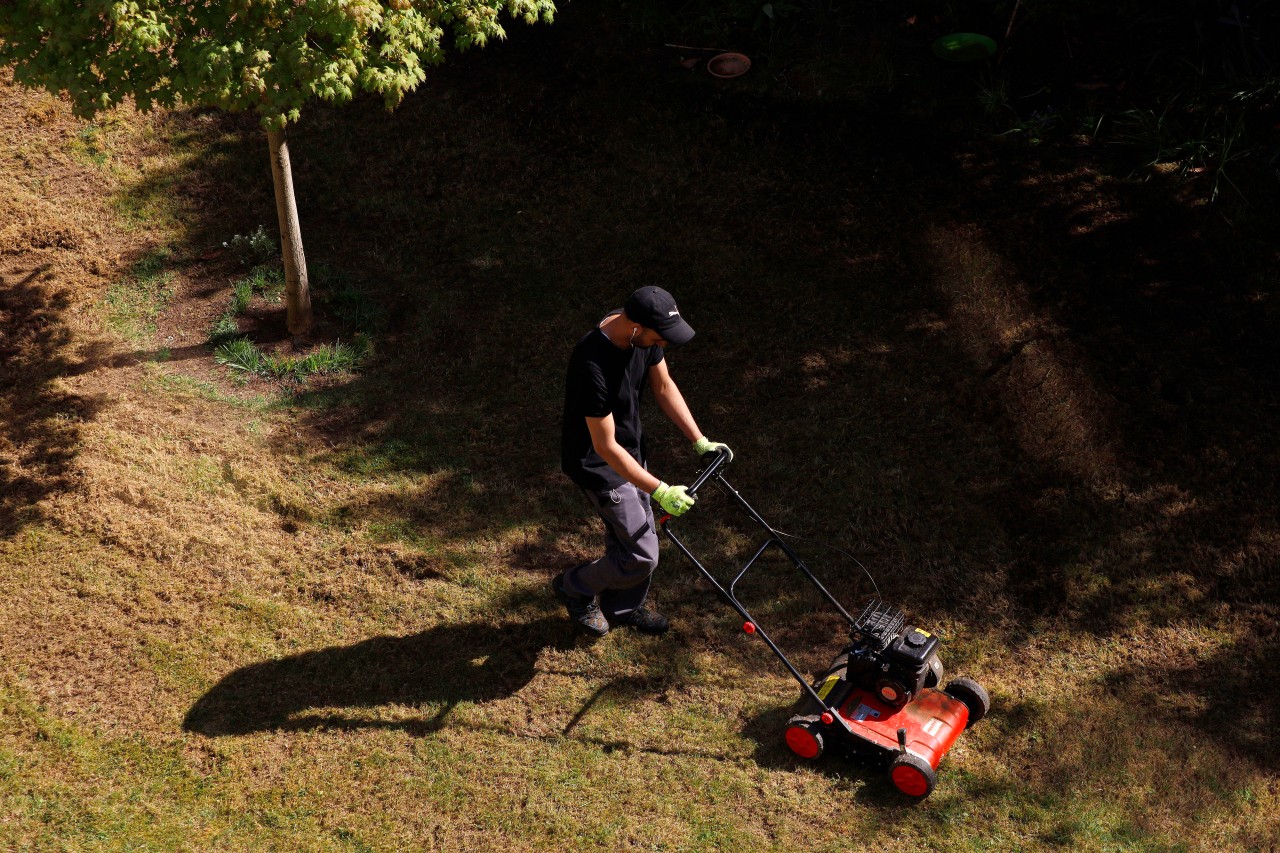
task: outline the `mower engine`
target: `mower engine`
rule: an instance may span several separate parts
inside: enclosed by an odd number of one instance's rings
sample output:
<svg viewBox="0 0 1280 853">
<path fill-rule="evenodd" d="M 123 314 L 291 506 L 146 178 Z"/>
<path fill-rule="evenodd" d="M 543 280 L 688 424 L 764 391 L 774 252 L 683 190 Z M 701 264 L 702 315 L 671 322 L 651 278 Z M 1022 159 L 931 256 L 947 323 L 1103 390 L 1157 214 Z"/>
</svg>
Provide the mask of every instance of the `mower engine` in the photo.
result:
<svg viewBox="0 0 1280 853">
<path fill-rule="evenodd" d="M 866 606 L 855 622 L 851 634 L 851 644 L 842 658 L 846 670 L 845 679 L 850 685 L 870 691 L 887 706 L 898 709 L 927 687 L 933 687 L 940 681 L 943 668 L 938 654 L 939 640 L 927 631 L 906 624 L 903 612 L 879 600 L 872 600 Z"/>
</svg>

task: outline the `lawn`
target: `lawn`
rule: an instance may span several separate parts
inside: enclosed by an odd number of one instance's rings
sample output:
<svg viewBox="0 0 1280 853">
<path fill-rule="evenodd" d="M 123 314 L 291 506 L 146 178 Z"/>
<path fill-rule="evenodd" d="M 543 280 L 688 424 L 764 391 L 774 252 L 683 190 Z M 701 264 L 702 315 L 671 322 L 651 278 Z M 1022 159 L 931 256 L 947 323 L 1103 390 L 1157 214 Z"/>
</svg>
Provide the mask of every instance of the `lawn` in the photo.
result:
<svg viewBox="0 0 1280 853">
<path fill-rule="evenodd" d="M 1167 169 L 1136 174 L 1088 139 L 1042 144 L 986 126 L 974 70 L 869 37 L 826 87 L 819 68 L 787 77 L 760 65 L 729 81 L 575 3 L 557 21 L 445 64 L 393 114 L 370 102 L 308 111 L 289 137 L 320 325 L 298 354 L 360 341 L 360 358 L 314 375 L 248 373 L 215 361 L 218 333 L 246 333 L 266 351 L 290 352 L 277 290 L 251 235 L 275 225 L 266 141 L 252 119 L 192 109 L 74 120 L 63 101 L 0 81 L 0 848 L 19 850 L 1271 850 L 1280 836 L 1277 728 L 1280 410 L 1272 186 L 1257 185 L 1248 202 L 1214 201 Z M 553 574 L 595 553 L 599 527 L 558 468 L 563 371 L 573 342 L 637 285 L 668 287 L 699 335 L 669 356 L 672 371 L 705 432 L 736 452 L 727 476 L 852 607 L 878 590 L 942 640 L 947 672 L 980 680 L 994 706 L 943 761 L 934 795 L 911 805 L 878 772 L 831 757 L 812 764 L 792 756 L 780 737 L 798 686 L 673 548 L 665 547 L 653 597 L 676 626 L 662 639 L 618 631 L 593 644 L 575 636 L 548 588 Z M 779 560 L 768 559 L 745 585 L 752 606 L 806 672 L 818 674 L 841 649 L 841 629 Z M 752 532 L 725 497 L 710 490 L 678 524 L 712 568 L 727 572 L 754 552 Z M 648 413 L 653 468 L 668 482 L 689 482 L 698 462 L 656 408 Z"/>
</svg>

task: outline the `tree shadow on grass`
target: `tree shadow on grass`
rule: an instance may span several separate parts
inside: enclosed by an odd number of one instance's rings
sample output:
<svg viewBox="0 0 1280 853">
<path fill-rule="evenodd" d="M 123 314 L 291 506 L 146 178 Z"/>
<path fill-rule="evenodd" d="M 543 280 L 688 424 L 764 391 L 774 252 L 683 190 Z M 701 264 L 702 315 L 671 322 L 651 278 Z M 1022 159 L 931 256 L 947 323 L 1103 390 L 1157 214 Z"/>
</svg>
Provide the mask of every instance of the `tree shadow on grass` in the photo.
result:
<svg viewBox="0 0 1280 853">
<path fill-rule="evenodd" d="M 39 517 L 38 502 L 71 486 L 71 468 L 80 438 L 80 423 L 95 417 L 104 402 L 54 387 L 54 380 L 71 369 L 65 353 L 72 343 L 72 333 L 60 317 L 71 307 L 69 298 L 64 292 L 52 292 L 42 284 L 49 277 L 47 265 L 18 273 L 0 275 L 0 537 L 9 537 Z"/>
<path fill-rule="evenodd" d="M 377 637 L 351 646 L 335 647 L 246 666 L 226 676 L 195 703 L 185 717 L 184 730 L 212 737 L 248 734 L 261 731 L 301 731 L 319 729 L 393 728 L 420 735 L 436 730 L 459 702 L 487 702 L 512 695 L 534 678 L 537 655 L 545 647 L 565 644 L 564 620 L 548 617 L 527 623 L 443 625 L 414 635 Z M 443 705 L 430 716 L 381 720 L 369 711 L 383 705 L 415 706 L 424 704 Z"/>
<path fill-rule="evenodd" d="M 1107 674 L 1106 685 L 1113 694 L 1132 697 L 1132 704 L 1167 726 L 1183 726 L 1202 732 L 1214 732 L 1214 738 L 1247 763 L 1273 773 L 1280 767 L 1280 743 L 1274 735 L 1280 723 L 1280 632 L 1272 620 L 1260 614 L 1235 642 L 1227 644 L 1206 659 L 1181 664 L 1171 661 L 1167 670 L 1156 674 L 1130 666 Z M 1181 697 L 1183 701 L 1162 704 L 1156 710 L 1143 694 L 1156 690 L 1167 696 Z"/>
</svg>

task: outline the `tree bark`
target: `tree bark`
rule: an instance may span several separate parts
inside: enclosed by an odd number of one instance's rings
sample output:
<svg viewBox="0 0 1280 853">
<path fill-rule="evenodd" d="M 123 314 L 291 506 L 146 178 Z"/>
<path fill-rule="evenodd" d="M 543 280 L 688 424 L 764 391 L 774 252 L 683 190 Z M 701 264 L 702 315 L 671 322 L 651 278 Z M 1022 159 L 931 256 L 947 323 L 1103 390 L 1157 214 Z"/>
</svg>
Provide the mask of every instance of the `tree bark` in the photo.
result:
<svg viewBox="0 0 1280 853">
<path fill-rule="evenodd" d="M 285 132 L 281 129 L 269 129 L 267 133 L 271 156 L 271 162 L 282 248 L 282 253 L 285 275 L 285 295 L 287 310 L 287 329 L 294 337 L 304 334 L 310 329 L 313 319 L 307 270 L 292 178 L 291 166 Z"/>
</svg>

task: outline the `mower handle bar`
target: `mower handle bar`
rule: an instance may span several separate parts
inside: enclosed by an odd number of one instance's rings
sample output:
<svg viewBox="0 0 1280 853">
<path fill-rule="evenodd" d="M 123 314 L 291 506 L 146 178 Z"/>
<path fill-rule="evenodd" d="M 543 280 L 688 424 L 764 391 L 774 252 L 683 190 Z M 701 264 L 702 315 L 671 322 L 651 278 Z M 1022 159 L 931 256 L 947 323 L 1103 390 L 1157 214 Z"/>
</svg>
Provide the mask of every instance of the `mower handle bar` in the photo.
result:
<svg viewBox="0 0 1280 853">
<path fill-rule="evenodd" d="M 687 490 L 689 495 L 694 496 L 699 489 L 711 478 L 717 474 L 720 468 L 729 461 L 729 451 L 723 447 L 702 455 L 703 460 L 710 455 L 714 454 L 715 458 L 701 471 L 693 483 Z"/>
<path fill-rule="evenodd" d="M 797 554 L 781 539 L 781 535 L 724 479 L 719 470 L 730 460 L 729 451 L 723 447 L 702 456 L 715 456 L 698 475 L 687 491 L 692 496 L 713 477 L 746 513 L 767 532 L 768 538 L 755 555 L 730 583 L 727 590 L 670 528 L 671 515 L 665 515 L 658 521 L 665 534 L 715 588 L 724 600 L 747 621 L 751 631 L 755 632 L 781 661 L 800 685 L 803 691 L 821 707 L 831 712 L 845 729 L 849 731 L 849 724 L 824 700 L 738 599 L 735 593 L 737 584 L 769 547 L 778 547 L 808 579 L 828 602 L 852 625 L 854 619 L 808 568 Z"/>
</svg>

